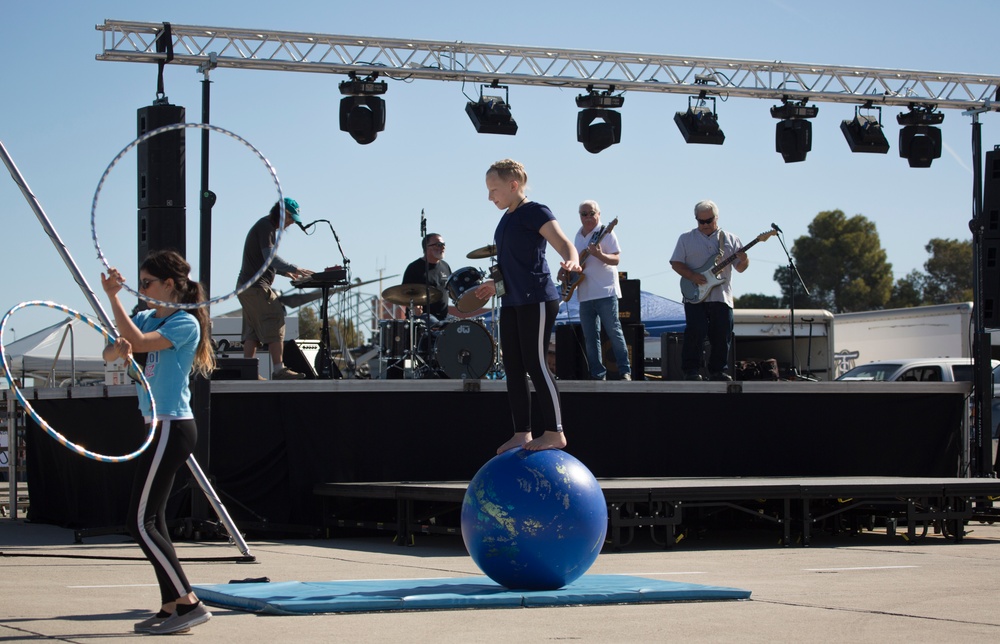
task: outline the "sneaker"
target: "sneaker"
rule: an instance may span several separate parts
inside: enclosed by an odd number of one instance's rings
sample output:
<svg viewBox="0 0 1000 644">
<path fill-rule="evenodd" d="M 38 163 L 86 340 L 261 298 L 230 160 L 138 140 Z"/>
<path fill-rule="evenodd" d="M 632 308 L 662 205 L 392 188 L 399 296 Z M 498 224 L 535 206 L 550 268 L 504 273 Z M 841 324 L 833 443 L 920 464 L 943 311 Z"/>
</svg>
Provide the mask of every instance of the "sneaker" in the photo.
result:
<svg viewBox="0 0 1000 644">
<path fill-rule="evenodd" d="M 158 613 L 140 622 L 134 624 L 134 632 L 139 633 L 149 633 L 151 628 L 161 623 L 170 617 L 170 615 L 163 617 Z"/>
<path fill-rule="evenodd" d="M 208 621 L 212 616 L 203 603 L 199 603 L 195 608 L 185 614 L 175 613 L 158 624 L 150 627 L 147 632 L 151 634 L 158 635 L 176 633 L 188 630 L 193 627 Z"/>
<path fill-rule="evenodd" d="M 282 367 L 282 368 L 272 373 L 272 380 L 297 380 L 306 378 L 305 374 L 303 374 L 294 371 L 286 367 Z"/>
<path fill-rule="evenodd" d="M 732 381 L 732 377 L 727 374 L 723 372 L 714 372 L 709 375 L 709 380 L 716 381 Z"/>
<path fill-rule="evenodd" d="M 633 379 L 632 378 L 630 373 L 626 373 L 621 376 L 621 380 L 626 381 L 630 381 Z"/>
<path fill-rule="evenodd" d="M 684 380 L 691 381 L 702 381 L 703 379 L 701 375 L 697 373 L 689 373 L 684 375 Z"/>
</svg>

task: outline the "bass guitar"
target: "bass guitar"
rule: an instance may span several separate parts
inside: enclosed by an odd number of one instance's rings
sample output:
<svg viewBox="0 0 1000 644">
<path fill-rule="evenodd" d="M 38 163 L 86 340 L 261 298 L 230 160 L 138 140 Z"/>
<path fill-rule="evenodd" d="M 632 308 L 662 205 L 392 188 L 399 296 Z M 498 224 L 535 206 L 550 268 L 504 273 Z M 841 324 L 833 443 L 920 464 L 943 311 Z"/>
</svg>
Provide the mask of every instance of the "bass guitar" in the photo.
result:
<svg viewBox="0 0 1000 644">
<path fill-rule="evenodd" d="M 698 303 L 703 301 L 713 289 L 727 282 L 727 278 L 722 273 L 723 269 L 735 260 L 739 252 L 745 252 L 758 243 L 765 241 L 778 233 L 774 230 L 770 230 L 759 235 L 752 241 L 730 256 L 718 263 L 714 257 L 693 272 L 705 276 L 707 283 L 699 285 L 688 279 L 681 277 L 680 285 L 684 303 Z"/>
<path fill-rule="evenodd" d="M 560 269 L 557 277 L 560 282 L 560 293 L 562 302 L 568 302 L 572 297 L 575 290 L 583 280 L 584 276 L 583 272 L 575 273 L 569 272 L 564 269 Z M 605 227 L 597 234 L 591 238 L 590 244 L 599 244 L 604 237 L 611 233 L 618 222 L 617 216 Z M 589 243 L 588 247 L 579 253 L 579 263 L 581 268 L 589 254 Z"/>
</svg>

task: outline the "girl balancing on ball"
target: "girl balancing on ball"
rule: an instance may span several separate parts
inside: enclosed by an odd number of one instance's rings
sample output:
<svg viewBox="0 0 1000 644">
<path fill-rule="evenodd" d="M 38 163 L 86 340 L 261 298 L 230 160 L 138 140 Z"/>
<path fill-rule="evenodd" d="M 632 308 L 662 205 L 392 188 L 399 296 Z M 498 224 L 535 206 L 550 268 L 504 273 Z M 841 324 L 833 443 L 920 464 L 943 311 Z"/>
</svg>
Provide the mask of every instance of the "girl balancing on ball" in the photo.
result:
<svg viewBox="0 0 1000 644">
<path fill-rule="evenodd" d="M 550 336 L 558 310 L 560 297 L 551 277 L 545 256 L 547 243 L 562 257 L 561 267 L 570 272 L 580 272 L 578 251 L 565 235 L 548 207 L 528 200 L 526 193 L 527 175 L 522 163 L 505 158 L 489 167 L 485 179 L 489 200 L 504 212 L 495 230 L 494 241 L 497 251 L 497 264 L 491 278 L 475 289 L 476 297 L 487 299 L 495 294 L 501 298 L 500 321 L 500 339 L 514 430 L 513 436 L 497 449 L 497 454 L 522 445 L 526 450 L 562 449 L 568 444 L 563 430 L 558 392 L 553 374 L 547 368 L 546 357 Z M 537 393 L 545 425 L 543 435 L 532 438 L 529 375 Z"/>
<path fill-rule="evenodd" d="M 127 519 L 128 530 L 155 569 L 161 596 L 161 608 L 157 614 L 134 625 L 138 633 L 165 634 L 185 631 L 210 619 L 211 614 L 195 595 L 171 544 L 164 514 L 175 475 L 191 454 L 197 441 L 197 431 L 190 405 L 189 377 L 192 371 L 208 377 L 216 365 L 210 343 L 208 309 L 203 307 L 187 310 L 171 307 L 170 303 L 198 303 L 206 300 L 201 284 L 189 279 L 190 264 L 176 251 L 153 251 L 139 268 L 139 290 L 157 302 L 130 318 L 118 296 L 124 280 L 117 269 L 110 268 L 106 276 L 102 273 L 102 287 L 109 297 L 120 338 L 104 349 L 104 359 L 127 358 L 132 351 L 145 355 L 144 373 L 156 404 L 158 425 L 153 443 L 138 457 Z M 147 423 L 152 423 L 149 394 L 139 386 L 139 405 Z"/>
</svg>

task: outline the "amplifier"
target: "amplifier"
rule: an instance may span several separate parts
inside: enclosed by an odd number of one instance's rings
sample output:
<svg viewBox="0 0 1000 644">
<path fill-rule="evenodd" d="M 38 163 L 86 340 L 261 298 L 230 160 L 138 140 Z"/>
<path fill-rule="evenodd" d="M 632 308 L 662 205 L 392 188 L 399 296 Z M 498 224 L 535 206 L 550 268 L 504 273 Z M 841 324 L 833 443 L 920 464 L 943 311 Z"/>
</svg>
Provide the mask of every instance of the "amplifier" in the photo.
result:
<svg viewBox="0 0 1000 644">
<path fill-rule="evenodd" d="M 305 374 L 307 379 L 317 379 L 317 372 L 315 366 L 320 347 L 320 341 L 316 339 L 296 339 L 284 341 L 283 362 L 286 367 L 296 372 Z"/>
</svg>

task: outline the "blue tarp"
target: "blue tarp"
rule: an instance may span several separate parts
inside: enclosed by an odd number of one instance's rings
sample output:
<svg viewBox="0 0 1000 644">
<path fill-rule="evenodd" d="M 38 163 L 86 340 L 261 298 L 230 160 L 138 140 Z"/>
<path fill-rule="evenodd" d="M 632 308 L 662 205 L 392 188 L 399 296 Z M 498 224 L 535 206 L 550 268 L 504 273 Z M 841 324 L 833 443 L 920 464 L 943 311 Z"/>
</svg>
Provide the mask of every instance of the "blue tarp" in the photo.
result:
<svg viewBox="0 0 1000 644">
<path fill-rule="evenodd" d="M 683 332 L 685 327 L 684 308 L 683 304 L 661 296 L 645 291 L 640 291 L 641 321 L 644 325 L 648 338 L 658 338 L 661 334 L 669 332 Z M 579 303 L 575 297 L 568 302 L 561 304 L 556 324 L 579 323 Z M 488 323 L 490 319 L 490 312 L 483 316 Z"/>
</svg>

